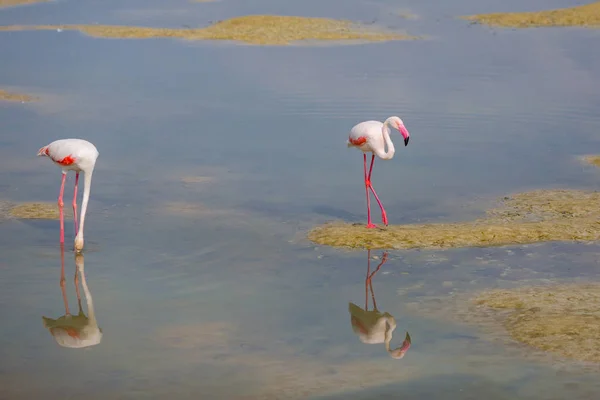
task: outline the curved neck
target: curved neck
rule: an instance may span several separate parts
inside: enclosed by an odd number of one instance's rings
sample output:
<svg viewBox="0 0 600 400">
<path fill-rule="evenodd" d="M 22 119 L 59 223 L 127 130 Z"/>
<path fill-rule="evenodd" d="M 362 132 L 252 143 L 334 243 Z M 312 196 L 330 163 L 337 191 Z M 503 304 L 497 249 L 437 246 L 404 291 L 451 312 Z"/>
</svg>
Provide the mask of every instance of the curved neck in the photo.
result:
<svg viewBox="0 0 600 400">
<path fill-rule="evenodd" d="M 84 269 L 84 262 L 82 258 L 79 262 L 76 262 L 81 278 L 81 282 L 86 300 L 88 311 L 88 316 L 89 324 L 93 326 L 97 326 L 97 323 L 94 308 L 93 300 L 87 284 Z"/>
<path fill-rule="evenodd" d="M 382 133 L 385 145 L 387 148 L 387 152 L 383 149 L 378 149 L 374 152 L 379 158 L 384 159 L 390 159 L 394 156 L 395 152 L 395 148 L 391 140 L 390 135 L 389 120 L 386 120 L 382 127 Z"/>
<path fill-rule="evenodd" d="M 392 352 L 390 345 L 390 343 L 392 339 L 393 330 L 391 322 L 389 319 L 386 322 L 385 338 L 384 341 L 386 350 L 390 353 Z"/>
<path fill-rule="evenodd" d="M 78 235 L 79 236 L 83 237 L 84 233 L 84 226 L 87 207 L 91 188 L 91 184 L 93 169 L 89 169 L 91 170 L 85 172 L 84 183 L 84 190 L 81 211 L 80 220 L 80 224 L 79 228 Z"/>
</svg>

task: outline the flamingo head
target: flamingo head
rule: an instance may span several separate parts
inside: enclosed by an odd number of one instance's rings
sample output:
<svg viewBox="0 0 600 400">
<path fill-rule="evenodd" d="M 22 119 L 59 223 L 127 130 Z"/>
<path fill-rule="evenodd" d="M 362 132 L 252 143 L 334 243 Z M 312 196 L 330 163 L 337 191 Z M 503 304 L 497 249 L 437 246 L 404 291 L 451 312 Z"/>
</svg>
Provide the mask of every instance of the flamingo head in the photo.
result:
<svg viewBox="0 0 600 400">
<path fill-rule="evenodd" d="M 76 252 L 79 253 L 81 252 L 84 246 L 84 240 L 83 235 L 78 234 L 75 239 L 74 243 L 74 247 Z"/>
<path fill-rule="evenodd" d="M 389 119 L 393 127 L 398 130 L 403 137 L 405 146 L 407 146 L 409 142 L 410 136 L 410 135 L 403 122 L 401 118 L 394 116 Z"/>
<path fill-rule="evenodd" d="M 395 359 L 402 359 L 411 346 L 411 338 L 408 332 L 407 331 L 405 339 L 403 342 L 402 346 L 398 348 L 391 351 L 390 352 L 390 356 Z"/>
</svg>

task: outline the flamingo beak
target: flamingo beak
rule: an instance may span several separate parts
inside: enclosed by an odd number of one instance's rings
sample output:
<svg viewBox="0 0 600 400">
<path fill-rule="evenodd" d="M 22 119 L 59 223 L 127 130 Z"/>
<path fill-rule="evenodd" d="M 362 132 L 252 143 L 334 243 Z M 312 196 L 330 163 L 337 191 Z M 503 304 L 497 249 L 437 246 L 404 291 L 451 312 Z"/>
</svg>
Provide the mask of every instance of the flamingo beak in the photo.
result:
<svg viewBox="0 0 600 400">
<path fill-rule="evenodd" d="M 399 129 L 400 132 L 404 139 L 404 143 L 406 147 L 409 143 L 410 135 L 408 131 L 404 126 L 400 126 Z"/>
</svg>

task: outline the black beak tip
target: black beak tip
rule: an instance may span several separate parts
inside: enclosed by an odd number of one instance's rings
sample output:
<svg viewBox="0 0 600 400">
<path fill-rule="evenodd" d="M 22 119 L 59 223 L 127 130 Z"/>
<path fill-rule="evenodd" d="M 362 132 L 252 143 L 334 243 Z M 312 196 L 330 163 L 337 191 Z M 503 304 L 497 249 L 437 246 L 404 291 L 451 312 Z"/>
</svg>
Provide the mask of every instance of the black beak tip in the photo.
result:
<svg viewBox="0 0 600 400">
<path fill-rule="evenodd" d="M 408 138 L 404 139 L 404 143 L 406 147 L 407 146 L 409 142 L 410 137 L 406 137 Z"/>
</svg>

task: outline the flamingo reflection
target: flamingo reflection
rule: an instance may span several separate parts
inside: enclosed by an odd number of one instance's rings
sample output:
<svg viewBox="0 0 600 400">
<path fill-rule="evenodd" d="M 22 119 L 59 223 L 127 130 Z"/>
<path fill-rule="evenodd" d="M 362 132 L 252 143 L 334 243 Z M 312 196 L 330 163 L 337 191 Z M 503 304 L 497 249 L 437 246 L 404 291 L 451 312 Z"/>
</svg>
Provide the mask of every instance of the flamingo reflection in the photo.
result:
<svg viewBox="0 0 600 400">
<path fill-rule="evenodd" d="M 102 338 L 102 331 L 98 326 L 94 310 L 93 300 L 86 281 L 84 269 L 84 256 L 80 253 L 75 254 L 75 260 L 76 268 L 74 282 L 78 303 L 78 315 L 72 315 L 69 308 L 66 290 L 65 277 L 64 244 L 61 244 L 61 274 L 60 283 L 65 309 L 65 315 L 55 319 L 43 317 L 43 324 L 49 331 L 60 346 L 71 348 L 83 348 L 96 345 L 100 343 Z M 79 274 L 81 277 L 81 283 L 86 301 L 88 310 L 88 317 L 83 312 L 79 286 Z"/>
<path fill-rule="evenodd" d="M 366 344 L 374 344 L 385 343 L 386 350 L 393 359 L 402 359 L 411 345 L 411 338 L 408 332 L 407 333 L 401 347 L 392 350 L 390 346 L 393 332 L 396 328 L 396 320 L 392 315 L 386 312 L 382 313 L 378 310 L 373 290 L 372 279 L 379 270 L 383 264 L 387 262 L 388 253 L 384 251 L 381 261 L 375 270 L 371 273 L 370 265 L 371 259 L 370 249 L 368 252 L 368 260 L 367 273 L 365 281 L 365 308 L 363 309 L 353 303 L 349 303 L 349 311 L 351 315 L 351 322 L 354 333 L 358 335 L 359 339 Z M 374 308 L 370 311 L 368 310 L 369 290 Z"/>
</svg>

